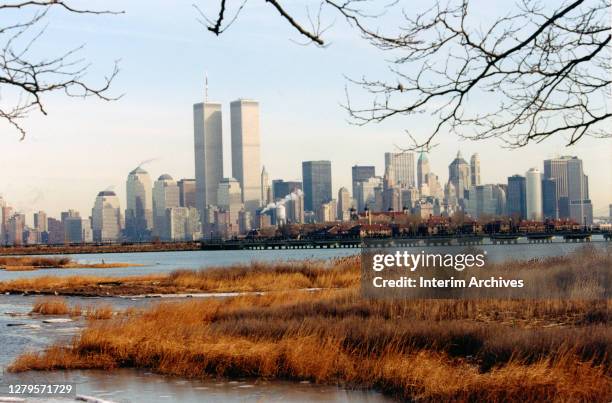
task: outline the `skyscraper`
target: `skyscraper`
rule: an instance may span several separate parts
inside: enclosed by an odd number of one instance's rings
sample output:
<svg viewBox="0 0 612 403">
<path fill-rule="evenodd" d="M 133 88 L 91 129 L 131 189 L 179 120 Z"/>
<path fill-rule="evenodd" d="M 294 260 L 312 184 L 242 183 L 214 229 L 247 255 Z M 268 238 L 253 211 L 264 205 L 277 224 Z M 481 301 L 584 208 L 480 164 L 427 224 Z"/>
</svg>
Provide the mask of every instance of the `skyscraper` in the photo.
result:
<svg viewBox="0 0 612 403">
<path fill-rule="evenodd" d="M 471 186 L 477 186 L 481 184 L 480 171 L 480 162 L 479 155 L 478 153 L 474 153 L 471 157 L 470 162 L 471 184 Z"/>
<path fill-rule="evenodd" d="M 387 152 L 385 155 L 385 172 L 388 168 L 392 173 L 395 184 L 402 188 L 411 187 L 415 186 L 415 170 L 414 153 L 410 152 L 405 152 L 393 153 Z"/>
<path fill-rule="evenodd" d="M 337 216 L 339 220 L 344 221 L 348 221 L 350 218 L 351 198 L 349 191 L 345 187 L 341 187 L 338 192 L 337 211 Z"/>
<path fill-rule="evenodd" d="M 357 183 L 368 180 L 370 178 L 375 177 L 375 166 L 362 166 L 356 165 L 352 167 L 352 193 L 354 198 L 357 190 Z"/>
<path fill-rule="evenodd" d="M 302 182 L 298 181 L 285 181 L 281 179 L 276 179 L 272 181 L 272 196 L 273 200 L 281 199 L 290 194 L 298 190 L 303 190 Z"/>
<path fill-rule="evenodd" d="M 47 223 L 47 216 L 45 212 L 43 211 L 39 211 L 36 213 L 34 213 L 34 228 L 42 233 L 47 231 L 48 230 Z"/>
<path fill-rule="evenodd" d="M 242 194 L 239 182 L 234 178 L 223 178 L 219 184 L 218 189 L 218 208 L 228 213 L 229 217 L 229 233 L 238 233 L 238 216 L 240 211 L 243 207 L 242 198 Z"/>
<path fill-rule="evenodd" d="M 269 176 L 267 171 L 263 165 L 260 178 L 261 186 L 260 205 L 264 206 L 271 202 L 272 197 L 272 193 L 271 189 Z"/>
<path fill-rule="evenodd" d="M 255 210 L 262 204 L 261 189 L 260 133 L 259 128 L 259 105 L 257 101 L 240 99 L 230 103 L 231 129 L 232 171 L 232 175 L 240 184 L 242 191 L 242 201 L 246 209 L 254 216 Z"/>
<path fill-rule="evenodd" d="M 308 211 L 316 211 L 322 204 L 332 200 L 332 186 L 331 161 L 304 161 L 302 164 L 303 188 L 304 194 L 304 208 Z"/>
<path fill-rule="evenodd" d="M 457 199 L 461 200 L 465 198 L 464 193 L 471 187 L 471 183 L 470 166 L 462 157 L 459 150 L 456 157 L 449 166 L 449 179 L 454 186 L 457 194 Z"/>
<path fill-rule="evenodd" d="M 544 178 L 542 182 L 543 214 L 544 218 L 551 219 L 558 219 L 558 206 L 557 189 L 556 178 Z"/>
<path fill-rule="evenodd" d="M 531 220 L 542 221 L 542 176 L 539 170 L 535 168 L 531 168 L 525 173 L 526 191 L 526 213 L 527 219 Z"/>
<path fill-rule="evenodd" d="M 129 173 L 126 183 L 127 202 L 125 215 L 126 235 L 131 241 L 142 241 L 148 239 L 153 225 L 152 200 L 152 194 L 151 181 L 148 172 L 139 166 Z"/>
<path fill-rule="evenodd" d="M 179 207 L 180 202 L 179 189 L 177 184 L 169 174 L 162 174 L 155 183 L 153 189 L 153 206 L 154 228 L 154 236 L 164 240 L 169 239 L 169 234 L 170 234 L 167 217 L 166 210 L 175 207 Z"/>
<path fill-rule="evenodd" d="M 114 242 L 120 240 L 121 234 L 121 225 L 122 220 L 119 200 L 114 191 L 105 190 L 98 193 L 92 211 L 92 220 L 93 240 L 96 242 Z"/>
<path fill-rule="evenodd" d="M 508 178 L 507 195 L 507 203 L 506 212 L 509 216 L 514 218 L 523 219 L 527 217 L 526 208 L 526 186 L 525 177 L 518 175 L 514 175 Z"/>
<path fill-rule="evenodd" d="M 208 224 L 206 211 L 207 207 L 217 205 L 217 191 L 219 183 L 223 177 L 223 156 L 222 133 L 222 120 L 221 103 L 209 102 L 205 99 L 202 103 L 193 104 L 194 130 L 195 168 L 196 190 L 196 204 L 202 220 L 202 225 Z"/>
<path fill-rule="evenodd" d="M 592 206 L 588 193 L 588 177 L 584 175 L 582 160 L 574 156 L 563 156 L 544 161 L 544 175 L 545 179 L 556 179 L 556 185 L 558 213 L 560 218 L 570 218 L 579 223 L 587 225 L 592 223 Z"/>
<path fill-rule="evenodd" d="M 179 205 L 182 207 L 197 207 L 196 198 L 196 183 L 195 179 L 182 179 L 177 182 L 179 189 Z"/>
<path fill-rule="evenodd" d="M 418 159 L 417 164 L 417 183 L 418 189 L 421 189 L 422 185 L 427 183 L 427 176 L 430 172 L 430 168 L 428 159 L 425 153 L 421 152 Z"/>
</svg>

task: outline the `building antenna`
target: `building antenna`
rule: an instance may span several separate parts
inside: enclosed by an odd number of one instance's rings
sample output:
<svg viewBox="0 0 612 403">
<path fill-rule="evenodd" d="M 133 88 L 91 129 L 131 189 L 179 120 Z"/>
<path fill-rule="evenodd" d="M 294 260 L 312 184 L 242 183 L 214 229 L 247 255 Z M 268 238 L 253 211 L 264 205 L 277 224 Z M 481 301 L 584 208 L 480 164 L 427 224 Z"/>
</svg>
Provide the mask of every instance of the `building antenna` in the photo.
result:
<svg viewBox="0 0 612 403">
<path fill-rule="evenodd" d="M 207 72 L 205 72 L 205 85 L 204 98 L 204 102 L 207 103 L 208 99 L 208 81 Z"/>
</svg>

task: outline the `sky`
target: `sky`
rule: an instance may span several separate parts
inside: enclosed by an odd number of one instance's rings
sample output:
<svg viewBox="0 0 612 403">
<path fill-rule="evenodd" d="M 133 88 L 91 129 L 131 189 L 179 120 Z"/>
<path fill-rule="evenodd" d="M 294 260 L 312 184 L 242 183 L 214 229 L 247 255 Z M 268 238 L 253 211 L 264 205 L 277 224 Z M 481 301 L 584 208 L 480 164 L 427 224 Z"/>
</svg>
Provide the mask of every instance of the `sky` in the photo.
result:
<svg viewBox="0 0 612 403">
<path fill-rule="evenodd" d="M 324 48 L 298 44 L 302 39 L 264 2 L 250 1 L 234 25 L 219 37 L 212 35 L 199 23 L 193 1 L 135 0 L 128 2 L 91 0 L 72 4 L 126 11 L 121 15 L 74 15 L 54 8 L 47 17 L 45 34 L 31 51 L 41 57 L 85 45 L 79 53 L 91 66 L 86 78 L 96 84 L 111 71 L 114 60 L 119 60 L 120 72 L 112 87 L 111 95 L 123 95 L 118 101 L 84 100 L 56 94 L 45 97 L 48 116 L 33 111 L 22 123 L 28 133 L 24 141 L 4 122 L 0 122 L 0 193 L 8 203 L 28 215 L 29 222 L 34 211 L 43 210 L 53 217 L 72 207 L 88 217 L 98 191 L 115 189 L 125 209 L 125 182 L 128 173 L 142 161 L 154 159 L 144 166 L 154 179 L 165 172 L 177 179 L 194 177 L 192 104 L 203 100 L 205 73 L 209 82 L 209 100 L 223 102 L 225 176 L 231 176 L 229 102 L 238 98 L 250 98 L 260 101 L 261 148 L 262 160 L 272 179 L 301 180 L 301 161 L 327 159 L 332 160 L 333 192 L 342 186 L 351 189 L 351 166 L 357 164 L 375 165 L 380 176 L 384 170 L 384 153 L 410 144 L 406 131 L 422 133 L 432 117 L 424 114 L 359 127 L 349 124 L 346 111 L 340 106 L 345 99 L 346 77 L 376 76 L 386 73 L 385 55 L 370 47 L 343 22 L 329 18 L 335 25 L 325 34 L 332 44 Z M 439 145 L 428 156 L 431 168 L 444 184 L 448 177 L 448 166 L 459 149 L 467 161 L 474 152 L 480 153 L 482 183 L 505 183 L 508 176 L 525 173 L 531 166 L 543 170 L 543 159 L 561 155 L 577 155 L 583 159 L 596 215 L 607 215 L 607 205 L 612 202 L 612 140 L 586 138 L 575 146 L 566 147 L 563 137 L 515 150 L 504 149 L 496 139 L 477 142 L 461 141 L 451 134 L 445 133 L 438 138 Z M 201 0 L 197 4 L 214 15 L 216 1 Z M 351 88 L 351 98 L 366 103 L 370 97 Z M 483 1 L 479 13 L 495 12 L 490 3 Z"/>
</svg>

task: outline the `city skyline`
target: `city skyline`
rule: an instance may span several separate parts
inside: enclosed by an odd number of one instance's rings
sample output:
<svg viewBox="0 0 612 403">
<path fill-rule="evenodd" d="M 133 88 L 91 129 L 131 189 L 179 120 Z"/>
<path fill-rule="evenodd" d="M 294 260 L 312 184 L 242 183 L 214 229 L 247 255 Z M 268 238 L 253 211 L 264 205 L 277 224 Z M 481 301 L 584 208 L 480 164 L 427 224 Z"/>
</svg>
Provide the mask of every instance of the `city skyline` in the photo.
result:
<svg viewBox="0 0 612 403">
<path fill-rule="evenodd" d="M 107 62 L 120 58 L 122 71 L 115 84 L 118 94 L 127 94 L 120 101 L 110 103 L 51 97 L 46 118 L 33 112 L 24 122 L 29 134 L 21 143 L 8 126 L 1 125 L 0 150 L 0 193 L 31 220 L 31 213 L 40 209 L 55 217 L 68 207 L 85 213 L 89 211 L 99 191 L 112 187 L 121 201 L 125 200 L 125 175 L 142 161 L 157 158 L 144 166 L 153 179 L 166 172 L 175 178 L 193 178 L 193 121 L 191 104 L 203 101 L 203 71 L 209 72 L 209 99 L 222 103 L 225 109 L 222 117 L 224 154 L 231 155 L 229 103 L 239 97 L 254 98 L 260 102 L 261 160 L 271 179 L 301 180 L 301 160 L 332 160 L 333 196 L 341 186 L 351 189 L 351 165 L 374 165 L 381 176 L 384 172 L 384 153 L 409 144 L 405 129 L 418 134 L 423 122 L 431 118 L 428 114 L 359 127 L 346 124 L 346 114 L 338 104 L 344 101 L 344 74 L 352 77 L 377 71 L 378 53 L 364 46 L 358 37 L 336 34 L 334 43 L 327 49 L 304 48 L 289 41 L 285 35 L 266 35 L 263 41 L 252 41 L 250 34 L 263 21 L 285 33 L 283 23 L 254 5 L 243 20 L 220 38 L 208 36 L 195 20 L 190 4 L 167 7 L 161 2 L 108 2 L 105 6 L 127 10 L 126 16 L 114 17 L 84 16 L 82 20 L 58 13 L 49 23 L 47 34 L 57 49 L 66 49 L 86 41 L 85 56 L 94 62 L 92 74 L 104 74 Z M 533 165 L 542 171 L 541 161 L 555 156 L 576 155 L 581 157 L 591 182 L 591 193 L 596 215 L 603 215 L 612 198 L 612 140 L 585 138 L 574 147 L 565 148 L 563 138 L 555 138 L 517 150 L 505 150 L 498 141 L 462 142 L 450 135 L 439 137 L 440 145 L 429 154 L 431 170 L 442 177 L 446 175 L 448 163 L 460 148 L 466 157 L 478 152 L 482 168 L 481 183 L 492 183 L 515 173 L 523 175 Z M 223 165 L 224 176 L 231 172 L 231 157 Z M 121 52 L 111 45 L 116 39 L 124 42 Z M 161 45 L 169 54 L 160 60 L 157 50 Z M 235 63 L 236 58 L 248 58 L 251 63 Z M 355 101 L 364 100 L 355 92 Z M 74 43 L 75 32 L 80 40 Z"/>
</svg>

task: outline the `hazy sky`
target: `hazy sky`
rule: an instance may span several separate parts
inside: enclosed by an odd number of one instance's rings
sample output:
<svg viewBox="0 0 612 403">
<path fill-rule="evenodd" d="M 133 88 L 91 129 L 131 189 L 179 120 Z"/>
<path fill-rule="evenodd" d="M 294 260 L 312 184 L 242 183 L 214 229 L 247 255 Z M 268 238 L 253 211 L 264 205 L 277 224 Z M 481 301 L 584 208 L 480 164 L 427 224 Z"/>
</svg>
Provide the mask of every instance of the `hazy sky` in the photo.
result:
<svg viewBox="0 0 612 403">
<path fill-rule="evenodd" d="M 0 123 L 0 192 L 10 204 L 27 213 L 42 209 L 55 216 L 67 208 L 77 209 L 85 216 L 89 215 L 97 192 L 111 187 L 117 192 L 125 209 L 125 182 L 128 172 L 144 160 L 156 158 L 145 166 L 154 179 L 166 172 L 176 179 L 194 176 L 192 103 L 202 101 L 205 70 L 209 78 L 209 98 L 223 103 L 225 176 L 231 176 L 229 117 L 229 102 L 239 97 L 256 99 L 260 102 L 261 118 L 262 161 L 273 179 L 301 180 L 301 160 L 332 159 L 333 187 L 335 193 L 341 185 L 350 189 L 350 167 L 355 164 L 374 164 L 382 176 L 385 152 L 408 143 L 404 128 L 418 134 L 429 118 L 427 114 L 359 127 L 347 124 L 347 115 L 339 104 L 344 101 L 345 76 L 359 77 L 363 74 L 375 77 L 386 69 L 383 56 L 350 31 L 341 20 L 326 34 L 332 43 L 324 49 L 296 44 L 293 40 L 302 40 L 262 1 L 249 3 L 237 23 L 219 38 L 209 33 L 197 21 L 191 1 L 86 1 L 87 7 L 97 6 L 126 11 L 125 15 L 111 16 L 72 15 L 55 9 L 48 15 L 46 36 L 33 50 L 35 54 L 49 55 L 86 43 L 81 55 L 92 63 L 89 76 L 94 82 L 111 70 L 113 61 L 120 58 L 121 73 L 114 84 L 114 94 L 125 94 L 121 100 L 109 103 L 95 100 L 69 99 L 59 94 L 45 98 L 49 116 L 34 113 L 24 122 L 29 134 L 24 141 L 4 122 Z M 542 159 L 567 154 L 580 156 L 590 180 L 590 188 L 596 215 L 607 214 L 607 205 L 612 202 L 612 140 L 586 139 L 576 146 L 565 148 L 563 137 L 517 150 L 502 149 L 499 141 L 475 142 L 460 141 L 451 134 L 439 137 L 441 144 L 428 156 L 432 169 L 446 183 L 448 166 L 459 148 L 467 159 L 474 151 L 480 154 L 482 183 L 505 183 L 508 175 L 525 173 L 530 167 L 542 168 Z M 218 2 L 200 0 L 199 5 L 205 9 Z M 483 2 L 478 9 L 486 13 L 493 2 Z M 356 92 L 355 101 L 368 99 Z"/>
</svg>

